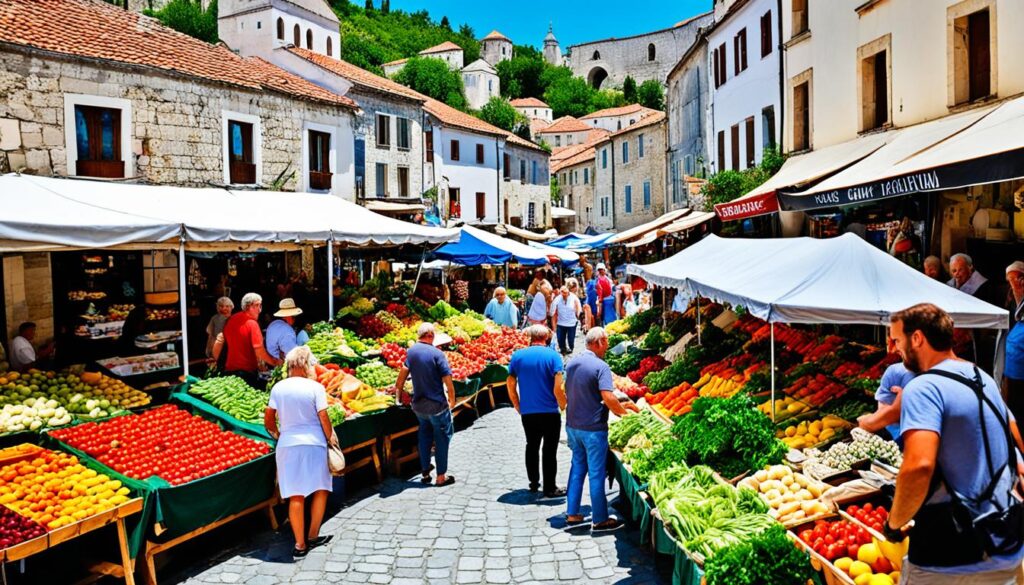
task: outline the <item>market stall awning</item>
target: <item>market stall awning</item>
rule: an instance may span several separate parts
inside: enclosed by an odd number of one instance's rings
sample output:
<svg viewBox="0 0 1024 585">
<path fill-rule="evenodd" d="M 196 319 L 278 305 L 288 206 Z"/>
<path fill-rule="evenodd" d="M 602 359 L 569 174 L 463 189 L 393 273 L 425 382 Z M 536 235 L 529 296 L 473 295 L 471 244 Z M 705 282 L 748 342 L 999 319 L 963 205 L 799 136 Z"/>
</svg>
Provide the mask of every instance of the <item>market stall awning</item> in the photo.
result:
<svg viewBox="0 0 1024 585">
<path fill-rule="evenodd" d="M 567 267 L 571 267 L 578 263 L 579 259 L 579 254 L 569 250 L 551 246 L 531 241 L 528 245 L 547 254 L 548 257 L 556 257 L 561 263 Z"/>
<path fill-rule="evenodd" d="M 365 199 L 364 206 L 370 210 L 379 213 L 402 213 L 404 214 L 422 212 L 426 209 L 426 205 L 415 203 L 402 203 L 383 200 L 371 199 Z"/>
<path fill-rule="evenodd" d="M 590 236 L 574 232 L 568 234 L 562 235 L 545 243 L 550 246 L 562 248 L 569 248 L 574 244 Z"/>
<path fill-rule="evenodd" d="M 711 212 L 693 212 L 664 227 L 657 230 L 657 234 L 661 235 L 677 233 L 691 229 L 701 224 L 711 220 L 715 217 L 715 213 Z"/>
<path fill-rule="evenodd" d="M 605 233 L 590 236 L 586 236 L 569 246 L 568 249 L 579 252 L 587 252 L 602 249 L 608 245 L 608 240 L 616 234 L 614 233 Z"/>
<path fill-rule="evenodd" d="M 557 219 L 572 217 L 576 216 L 576 212 L 572 209 L 561 207 L 554 207 L 554 205 L 551 209 L 552 218 Z"/>
<path fill-rule="evenodd" d="M 549 240 L 558 235 L 554 229 L 550 229 L 541 234 L 524 229 L 508 224 L 498 224 L 496 227 L 496 232 L 501 235 L 505 235 L 509 234 L 531 241 L 536 241 L 540 242 Z"/>
<path fill-rule="evenodd" d="M 543 265 L 559 258 L 547 254 L 544 250 L 537 249 L 525 244 L 469 226 L 463 226 L 460 242 L 444 245 L 433 253 L 435 257 L 452 261 L 468 266 L 478 266 L 482 264 L 497 264 L 512 261 L 529 266 Z"/>
<path fill-rule="evenodd" d="M 679 288 L 687 293 L 746 307 L 754 315 L 769 322 L 860 324 L 886 325 L 892 313 L 922 302 L 934 303 L 948 312 L 958 327 L 1005 329 L 1008 325 L 1008 312 L 932 279 L 851 234 L 834 238 L 726 239 L 711 235 L 668 259 L 647 265 L 630 264 L 626 271 L 659 286 Z"/>
<path fill-rule="evenodd" d="M 329 240 L 357 245 L 438 244 L 458 240 L 459 230 L 426 227 L 384 216 L 335 196 L 315 194 L 143 185 L 132 183 L 15 175 L 5 175 L 0 192 L 16 194 L 32 187 L 52 193 L 65 206 L 77 204 L 149 219 L 150 224 L 175 226 L 176 234 L 184 237 L 190 249 L 216 248 L 239 242 L 280 243 L 323 242 Z M 74 207 L 68 207 L 69 212 L 59 214 L 67 219 L 64 229 L 67 234 L 60 244 L 78 247 L 82 230 L 102 231 L 94 227 L 83 228 L 83 220 L 72 213 Z M 16 217 L 6 212 L 4 216 L 13 221 Z M 100 246 L 102 241 L 96 240 L 92 247 Z M 130 236 L 139 242 L 141 235 Z"/>
<path fill-rule="evenodd" d="M 782 208 L 788 210 L 808 210 L 862 203 L 923 192 L 942 190 L 1010 180 L 1024 177 L 1024 98 L 1017 98 L 1000 104 L 972 110 L 903 129 L 885 146 L 853 166 L 802 192 L 781 192 L 779 196 Z"/>
<path fill-rule="evenodd" d="M 642 236 L 653 230 L 660 228 L 690 213 L 690 209 L 686 208 L 671 211 L 649 222 L 634 227 L 613 235 L 606 240 L 608 245 L 620 244 Z"/>
</svg>

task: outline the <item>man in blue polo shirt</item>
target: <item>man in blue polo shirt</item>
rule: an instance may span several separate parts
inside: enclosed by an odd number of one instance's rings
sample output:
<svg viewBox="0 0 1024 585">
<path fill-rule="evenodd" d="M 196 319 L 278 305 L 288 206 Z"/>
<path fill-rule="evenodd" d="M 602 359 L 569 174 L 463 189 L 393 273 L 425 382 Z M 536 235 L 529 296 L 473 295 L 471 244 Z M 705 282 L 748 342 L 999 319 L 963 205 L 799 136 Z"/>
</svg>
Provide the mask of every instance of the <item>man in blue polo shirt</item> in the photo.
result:
<svg viewBox="0 0 1024 585">
<path fill-rule="evenodd" d="M 396 397 L 401 404 L 406 379 L 410 376 L 413 387 L 412 408 L 419 422 L 418 445 L 423 483 L 430 483 L 430 466 L 431 450 L 434 447 L 437 474 L 436 482 L 437 487 L 455 483 L 455 476 L 447 475 L 448 453 L 451 439 L 454 433 L 451 409 L 455 403 L 455 393 L 450 366 L 445 355 L 433 345 L 435 334 L 434 326 L 430 323 L 422 323 L 417 330 L 418 341 L 408 350 L 406 359 L 396 381 Z"/>
<path fill-rule="evenodd" d="M 530 491 L 535 492 L 540 488 L 539 457 L 543 441 L 543 494 L 545 498 L 563 497 L 566 492 L 556 486 L 557 462 L 557 451 L 561 430 L 561 410 L 565 408 L 566 401 L 562 377 L 563 365 L 560 355 L 549 346 L 550 330 L 542 325 L 532 325 L 525 330 L 530 339 L 531 346 L 514 352 L 510 360 L 507 384 L 510 400 L 521 416 L 526 438 L 526 448 L 525 457 Z"/>
<path fill-rule="evenodd" d="M 888 438 L 896 442 L 902 447 L 902 440 L 900 434 L 900 424 L 901 408 L 900 393 L 915 376 L 901 361 L 889 366 L 883 374 L 878 387 L 875 393 L 875 397 L 878 407 L 875 412 L 858 417 L 857 421 L 860 428 L 873 433 L 880 433 L 883 429 L 889 434 Z M 889 345 L 889 352 L 896 351 L 891 339 Z"/>
<path fill-rule="evenodd" d="M 567 496 L 567 524 L 572 525 L 580 524 L 585 520 L 580 511 L 584 479 L 589 479 L 592 513 L 592 531 L 614 530 L 623 524 L 620 519 L 609 518 L 607 500 L 603 484 L 606 473 L 606 460 L 608 453 L 608 416 L 610 411 L 621 417 L 628 411 L 639 411 L 634 403 L 628 402 L 623 406 L 615 396 L 611 369 L 603 359 L 608 347 L 607 334 L 603 328 L 596 327 L 589 330 L 585 338 L 587 349 L 571 361 L 566 368 L 566 385 L 567 405 L 566 430 L 572 457 Z"/>
</svg>

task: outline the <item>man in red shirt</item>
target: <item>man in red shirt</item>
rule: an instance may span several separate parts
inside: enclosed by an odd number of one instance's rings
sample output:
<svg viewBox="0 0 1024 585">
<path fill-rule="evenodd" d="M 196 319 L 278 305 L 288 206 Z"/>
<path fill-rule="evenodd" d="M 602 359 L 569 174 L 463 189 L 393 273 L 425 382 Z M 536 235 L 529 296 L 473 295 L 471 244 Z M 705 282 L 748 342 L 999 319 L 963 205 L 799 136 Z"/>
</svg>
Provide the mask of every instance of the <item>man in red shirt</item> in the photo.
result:
<svg viewBox="0 0 1024 585">
<path fill-rule="evenodd" d="M 242 378 L 253 387 L 258 387 L 258 372 L 260 368 L 259 359 L 274 367 L 282 362 L 270 355 L 264 348 L 263 337 L 257 320 L 262 308 L 262 297 L 255 293 L 247 293 L 242 299 L 240 312 L 233 315 L 228 319 L 213 348 L 215 360 L 226 345 L 227 353 L 224 368 L 226 375 L 236 375 Z"/>
</svg>

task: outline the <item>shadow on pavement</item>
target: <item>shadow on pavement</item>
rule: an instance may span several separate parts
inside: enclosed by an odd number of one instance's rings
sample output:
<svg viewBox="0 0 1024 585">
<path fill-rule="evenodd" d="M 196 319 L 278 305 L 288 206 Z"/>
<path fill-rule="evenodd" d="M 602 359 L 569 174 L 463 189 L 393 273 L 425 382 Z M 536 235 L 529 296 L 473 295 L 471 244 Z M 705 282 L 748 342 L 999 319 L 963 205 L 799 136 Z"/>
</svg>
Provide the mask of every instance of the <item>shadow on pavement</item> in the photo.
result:
<svg viewBox="0 0 1024 585">
<path fill-rule="evenodd" d="M 498 503 L 513 505 L 528 506 L 564 506 L 565 502 L 565 497 L 553 498 L 544 498 L 540 492 L 530 492 L 529 490 L 520 488 L 506 493 L 500 496 L 497 500 Z"/>
</svg>

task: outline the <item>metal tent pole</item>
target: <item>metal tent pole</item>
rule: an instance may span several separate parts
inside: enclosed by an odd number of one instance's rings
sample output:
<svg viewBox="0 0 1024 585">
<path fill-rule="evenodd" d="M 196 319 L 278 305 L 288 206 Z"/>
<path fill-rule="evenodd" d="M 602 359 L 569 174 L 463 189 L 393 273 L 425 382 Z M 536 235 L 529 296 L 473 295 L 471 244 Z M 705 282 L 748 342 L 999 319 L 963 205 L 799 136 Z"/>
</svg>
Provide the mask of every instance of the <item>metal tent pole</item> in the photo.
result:
<svg viewBox="0 0 1024 585">
<path fill-rule="evenodd" d="M 421 261 L 420 261 L 416 277 L 414 283 L 414 289 L 413 296 L 415 296 L 415 292 L 418 288 L 418 284 L 423 270 L 424 259 L 425 261 L 426 248 L 421 252 Z"/>
<path fill-rule="evenodd" d="M 700 298 L 697 294 L 695 302 L 696 317 L 697 329 L 698 345 L 702 345 L 701 334 L 701 321 Z"/>
<path fill-rule="evenodd" d="M 333 321 L 335 313 L 334 312 L 333 287 L 333 236 L 327 240 L 327 286 L 328 308 L 328 321 Z"/>
<path fill-rule="evenodd" d="M 181 320 L 182 334 L 182 352 L 183 372 L 186 377 L 189 375 L 189 359 L 187 315 L 187 308 L 186 295 L 187 285 L 185 259 L 185 241 L 183 237 L 179 244 L 179 252 L 178 257 L 179 267 L 179 307 Z"/>
<path fill-rule="evenodd" d="M 775 347 L 774 324 L 773 321 L 770 325 L 770 353 L 771 359 L 770 363 L 771 373 L 771 399 L 772 421 L 774 422 L 776 417 L 775 412 L 776 373 L 775 362 Z"/>
</svg>

